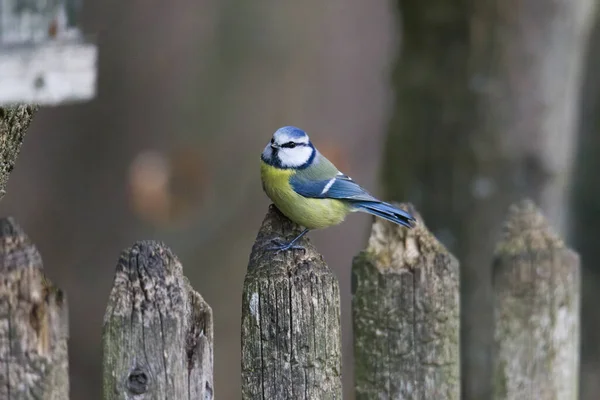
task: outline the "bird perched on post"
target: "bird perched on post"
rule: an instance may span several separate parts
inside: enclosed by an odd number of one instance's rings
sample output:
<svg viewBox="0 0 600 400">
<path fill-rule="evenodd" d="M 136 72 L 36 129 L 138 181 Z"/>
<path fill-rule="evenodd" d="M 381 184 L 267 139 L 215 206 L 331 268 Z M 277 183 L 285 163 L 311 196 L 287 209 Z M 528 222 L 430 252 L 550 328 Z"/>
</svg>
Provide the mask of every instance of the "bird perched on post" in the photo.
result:
<svg viewBox="0 0 600 400">
<path fill-rule="evenodd" d="M 287 126 L 277 130 L 261 154 L 261 178 L 264 191 L 282 213 L 292 221 L 305 228 L 299 235 L 288 243 L 277 241 L 277 245 L 269 249 L 281 251 L 303 248 L 294 244 L 310 230 L 325 228 L 341 223 L 350 212 L 365 212 L 410 228 L 414 226 L 415 220 L 410 214 L 390 204 L 381 201 L 372 196 L 349 177 L 341 172 L 313 146 L 307 134 L 297 127 Z"/>
</svg>

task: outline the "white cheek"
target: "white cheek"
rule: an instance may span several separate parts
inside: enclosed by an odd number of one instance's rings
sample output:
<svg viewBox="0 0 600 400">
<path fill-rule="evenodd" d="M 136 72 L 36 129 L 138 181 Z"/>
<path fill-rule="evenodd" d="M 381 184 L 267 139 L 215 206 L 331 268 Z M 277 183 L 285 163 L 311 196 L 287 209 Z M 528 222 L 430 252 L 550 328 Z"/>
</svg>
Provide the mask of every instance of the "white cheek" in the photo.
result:
<svg viewBox="0 0 600 400">
<path fill-rule="evenodd" d="M 310 158 L 313 150 L 309 147 L 304 146 L 292 149 L 282 148 L 278 151 L 278 156 L 281 162 L 282 166 L 287 167 L 299 167 L 305 164 Z"/>
</svg>

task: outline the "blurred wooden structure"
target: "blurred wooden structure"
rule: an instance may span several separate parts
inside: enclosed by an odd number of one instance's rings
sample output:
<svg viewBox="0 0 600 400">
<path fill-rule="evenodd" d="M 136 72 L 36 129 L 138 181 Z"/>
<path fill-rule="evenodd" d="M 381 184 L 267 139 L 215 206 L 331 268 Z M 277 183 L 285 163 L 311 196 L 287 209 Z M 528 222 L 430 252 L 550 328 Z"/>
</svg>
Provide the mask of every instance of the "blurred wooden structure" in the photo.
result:
<svg viewBox="0 0 600 400">
<path fill-rule="evenodd" d="M 460 325 L 459 292 L 459 263 L 427 229 L 412 205 L 405 204 L 400 207 L 410 212 L 417 220 L 416 228 L 410 230 L 381 219 L 375 219 L 367 248 L 354 258 L 352 270 L 352 301 L 355 359 L 355 386 L 357 399 L 381 398 L 400 399 L 460 399 L 460 380 L 459 329 Z"/>
<path fill-rule="evenodd" d="M 531 201 L 525 201 L 511 207 L 504 231 L 504 236 L 497 246 L 493 264 L 494 314 L 494 329 L 493 377 L 492 386 L 494 399 L 578 399 L 580 324 L 580 265 L 579 256 L 565 246 L 561 239 L 551 230 L 541 213 Z"/>
<path fill-rule="evenodd" d="M 0 104 L 23 103 L 49 105 L 88 100 L 94 97 L 96 89 L 96 71 L 97 49 L 95 45 L 83 36 L 78 23 L 79 0 L 0 0 Z"/>
<path fill-rule="evenodd" d="M 411 205 L 402 205 L 419 219 L 413 231 L 385 221 L 375 220 L 367 249 L 355 258 L 353 268 L 353 309 L 356 357 L 356 398 L 460 399 L 461 395 L 460 360 L 459 263 L 434 237 Z M 279 253 L 266 250 L 273 238 L 291 238 L 301 229 L 271 207 L 259 232 L 251 254 L 242 297 L 242 397 L 249 399 L 342 399 L 340 303 L 338 281 L 307 238 L 301 239 L 306 251 L 297 250 Z M 580 270 L 579 257 L 558 238 L 532 202 L 525 201 L 512 206 L 493 263 L 495 341 L 493 391 L 493 400 L 528 398 L 547 400 L 578 398 Z M 123 252 L 119 260 L 105 316 L 103 336 L 104 360 L 103 384 L 105 400 L 136 398 L 213 399 L 213 315 L 210 306 L 192 289 L 176 256 L 162 243 L 142 240 Z M 0 219 L 0 360 L 0 398 L 67 400 L 69 388 L 67 353 L 68 322 L 66 296 L 43 275 L 40 255 L 15 222 L 11 219 Z M 32 114 L 22 107 L 0 109 L 0 137 L 4 138 L 2 150 L 13 165 Z M 6 168 L 6 180 L 12 168 Z"/>
<path fill-rule="evenodd" d="M 591 0 L 529 0 L 480 2 L 476 1 L 394 0 L 399 29 L 395 64 L 391 79 L 395 100 L 384 152 L 383 178 L 386 197 L 413 202 L 428 219 L 429 227 L 461 262 L 461 352 L 463 400 L 479 400 L 492 398 L 492 350 L 494 346 L 493 311 L 494 306 L 491 262 L 502 222 L 510 205 L 524 198 L 530 198 L 542 209 L 554 228 L 562 235 L 568 234 L 571 217 L 571 186 L 581 104 L 582 74 L 588 47 L 590 31 L 597 16 L 598 2 Z"/>
<path fill-rule="evenodd" d="M 460 399 L 460 370 L 458 261 L 439 244 L 418 217 L 418 225 L 412 232 L 385 221 L 375 220 L 368 248 L 355 258 L 353 269 L 353 310 L 356 356 L 356 398 Z M 242 397 L 246 399 L 341 399 L 341 341 L 339 292 L 337 280 L 307 238 L 302 241 L 307 250 L 277 253 L 264 250 L 276 236 L 292 237 L 299 229 L 272 207 L 265 219 L 252 252 L 242 298 Z M 503 238 L 498 246 L 494 266 L 495 309 L 494 400 L 504 400 L 528 397 L 544 400 L 577 398 L 579 362 L 579 258 L 554 235 L 535 206 L 528 200 L 512 207 Z M 104 400 L 125 399 L 144 393 L 152 398 L 185 399 L 213 399 L 213 320 L 211 307 L 190 286 L 177 259 L 164 244 L 157 242 L 138 242 L 120 256 L 106 314 L 103 334 L 104 354 Z M 0 390 L 9 390 L 4 397 L 65 399 L 68 393 L 66 304 L 64 294 L 42 276 L 40 255 L 12 219 L 0 220 L 0 354 L 10 364 L 0 367 Z M 34 378 L 28 385 L 16 384 L 30 369 Z M 416 214 L 411 205 L 402 206 Z"/>
</svg>

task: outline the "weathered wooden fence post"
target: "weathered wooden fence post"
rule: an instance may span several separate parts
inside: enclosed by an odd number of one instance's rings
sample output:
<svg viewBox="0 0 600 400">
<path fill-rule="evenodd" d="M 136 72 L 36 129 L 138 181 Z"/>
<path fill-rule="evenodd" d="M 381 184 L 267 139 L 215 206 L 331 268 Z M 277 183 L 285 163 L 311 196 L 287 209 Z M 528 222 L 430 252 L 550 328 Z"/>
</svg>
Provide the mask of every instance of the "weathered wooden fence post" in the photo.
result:
<svg viewBox="0 0 600 400">
<path fill-rule="evenodd" d="M 20 400 L 33 399 L 64 400 L 69 399 L 68 359 L 67 350 L 68 328 L 67 303 L 65 295 L 48 280 L 44 277 L 41 256 L 25 234 L 12 218 L 1 218 L 0 224 L 0 399 Z"/>
<path fill-rule="evenodd" d="M 341 371 L 341 337 L 339 288 L 337 279 L 308 240 L 303 238 L 299 244 L 305 247 L 307 251 L 295 250 L 278 253 L 264 249 L 272 245 L 271 239 L 284 237 L 290 239 L 300 232 L 298 227 L 282 215 L 275 207 L 271 206 L 259 232 L 251 254 L 243 291 L 242 310 L 242 398 L 250 400 L 316 399 L 325 400 L 342 398 Z"/>
<path fill-rule="evenodd" d="M 78 0 L 0 0 L 0 105 L 16 103 L 34 103 L 48 105 L 90 100 L 96 93 L 97 58 L 97 46 L 82 34 L 80 13 L 82 2 Z"/>
<path fill-rule="evenodd" d="M 404 204 L 402 208 L 411 212 L 418 220 L 416 227 L 410 230 L 384 220 L 375 218 L 367 249 L 358 254 L 354 260 L 352 270 L 352 306 L 354 333 L 355 365 L 355 391 L 357 399 L 432 399 L 458 400 L 460 396 L 459 319 L 459 263 L 436 239 L 427 229 L 418 214 L 410 204 Z"/>
<path fill-rule="evenodd" d="M 212 310 L 199 294 L 192 289 L 187 279 L 183 276 L 182 265 L 174 254 L 162 243 L 142 240 L 123 252 L 119 260 L 112 290 L 109 299 L 104 321 L 103 340 L 103 388 L 105 400 L 129 400 L 141 394 L 144 399 L 195 400 L 213 400 L 213 323 Z"/>
<path fill-rule="evenodd" d="M 29 105 L 14 105 L 12 106 L 0 107 L 0 199 L 4 196 L 9 176 L 13 169 L 20 151 L 21 146 L 28 128 L 38 107 Z"/>
<path fill-rule="evenodd" d="M 531 201 L 525 201 L 511 207 L 505 228 L 504 237 L 497 247 L 493 268 L 495 336 L 494 355 L 493 398 L 497 400 L 512 399 L 560 400 L 575 400 L 578 396 L 579 344 L 580 264 L 578 255 L 567 248 L 564 244 L 551 230 L 541 213 Z"/>
</svg>

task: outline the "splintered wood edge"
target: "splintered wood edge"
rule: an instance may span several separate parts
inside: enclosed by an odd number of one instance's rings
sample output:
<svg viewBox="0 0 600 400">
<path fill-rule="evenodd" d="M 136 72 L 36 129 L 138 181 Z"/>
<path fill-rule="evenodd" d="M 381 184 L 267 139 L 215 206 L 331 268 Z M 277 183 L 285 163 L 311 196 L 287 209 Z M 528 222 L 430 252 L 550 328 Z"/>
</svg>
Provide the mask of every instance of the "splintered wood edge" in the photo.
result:
<svg viewBox="0 0 600 400">
<path fill-rule="evenodd" d="M 9 271 L 19 269 L 43 269 L 42 258 L 36 247 L 32 243 L 29 238 L 13 217 L 0 218 L 0 256 L 2 259 L 0 266 L 0 272 Z"/>
<path fill-rule="evenodd" d="M 35 293 L 29 293 L 32 299 L 52 297 L 57 301 L 57 307 L 65 307 L 64 318 L 67 318 L 66 307 L 66 295 L 60 288 L 56 287 L 44 273 L 42 257 L 38 250 L 21 227 L 12 216 L 4 218 L 0 218 L 0 274 L 8 274 L 14 271 L 30 271 L 26 279 L 33 280 L 30 283 L 37 287 L 37 278 L 39 277 L 39 292 L 32 287 L 30 287 Z"/>
<path fill-rule="evenodd" d="M 20 348 L 13 359 L 8 361 L 7 368 L 11 368 L 11 374 L 7 376 L 4 388 L 26 388 L 32 395 L 47 398 L 65 398 L 69 390 L 68 367 L 68 311 L 66 295 L 44 276 L 41 256 L 22 229 L 13 218 L 0 218 L 0 279 L 0 296 L 13 311 L 7 316 L 9 331 L 4 331 L 1 327 L 6 325 L 0 323 L 0 348 L 4 342 L 10 349 L 0 349 L 3 354 L 11 353 L 10 348 Z"/>
<path fill-rule="evenodd" d="M 183 273 L 181 264 L 178 259 L 164 243 L 152 241 L 138 241 L 132 246 L 122 251 L 119 257 L 105 317 L 105 323 L 107 322 L 107 318 L 113 315 L 118 316 L 129 315 L 132 310 L 136 310 L 141 307 L 143 302 L 149 302 L 153 304 L 154 300 L 141 299 L 137 299 L 132 295 L 135 290 L 143 290 L 140 288 L 135 288 L 131 285 L 132 279 L 132 273 L 137 272 L 132 270 L 137 261 L 131 262 L 141 253 L 147 250 L 154 254 L 158 254 L 162 262 L 162 268 L 154 266 L 152 273 L 154 276 L 152 280 L 156 281 L 154 287 L 158 285 L 163 286 L 170 285 L 178 281 L 184 286 L 180 289 L 186 289 L 183 277 Z M 135 276 L 135 281 L 139 280 L 139 276 Z M 153 279 L 157 276 L 162 279 Z"/>
<path fill-rule="evenodd" d="M 133 309 L 137 309 L 143 304 L 139 302 L 134 302 L 131 296 L 132 289 L 129 276 L 132 271 L 128 270 L 131 266 L 130 259 L 140 253 L 140 249 L 147 248 L 154 252 L 160 253 L 163 268 L 158 268 L 153 274 L 161 279 L 153 283 L 161 285 L 171 285 L 179 282 L 178 286 L 189 296 L 189 301 L 191 305 L 197 307 L 197 309 L 191 308 L 192 315 L 210 314 L 212 322 L 212 309 L 199 293 L 194 290 L 189 281 L 183 274 L 183 267 L 179 259 L 171 250 L 167 245 L 159 241 L 138 241 L 133 246 L 122 251 L 119 258 L 104 320 L 105 325 L 113 315 L 120 316 L 130 314 Z M 179 308 L 183 311 L 184 308 L 177 305 L 173 308 Z M 212 336 L 212 326 L 210 331 Z"/>
<path fill-rule="evenodd" d="M 452 258 L 454 263 L 458 261 L 437 239 L 427 228 L 420 214 L 411 203 L 391 203 L 401 209 L 410 213 L 417 220 L 414 228 L 408 228 L 374 216 L 367 248 L 357 256 L 358 258 L 366 256 L 372 259 L 375 265 L 381 272 L 406 269 L 411 270 L 419 265 L 420 261 L 423 257 L 439 254 L 445 254 Z"/>
<path fill-rule="evenodd" d="M 252 249 L 248 266 L 248 274 L 251 275 L 267 268 L 272 273 L 286 273 L 298 266 L 309 262 L 315 268 L 332 274 L 321 255 L 312 244 L 306 234 L 296 244 L 304 247 L 306 251 L 300 250 L 290 250 L 283 252 L 279 252 L 267 250 L 268 247 L 273 246 L 273 240 L 277 239 L 288 242 L 302 232 L 302 227 L 296 224 L 283 215 L 275 206 L 271 204 L 258 232 L 256 239 Z"/>
<path fill-rule="evenodd" d="M 204 389 L 211 394 L 211 399 L 214 391 L 213 384 L 214 338 L 214 321 L 212 309 L 199 293 L 193 289 L 186 276 L 184 276 L 184 283 L 189 296 L 190 310 L 190 317 L 186 341 L 186 350 L 189 370 L 200 369 L 205 375 L 206 385 Z M 204 345 L 208 346 L 209 353 L 207 358 L 208 365 L 204 364 L 205 360 L 201 357 L 201 347 Z"/>
<path fill-rule="evenodd" d="M 494 254 L 495 258 L 520 254 L 528 252 L 536 252 L 547 249 L 565 250 L 570 251 L 566 247 L 564 242 L 552 228 L 539 208 L 530 199 L 525 199 L 512 205 L 509 209 L 507 218 L 504 225 L 501 238 L 496 247 Z"/>
<path fill-rule="evenodd" d="M 154 271 L 153 275 L 162 278 L 158 280 L 154 279 L 155 288 L 160 285 L 167 286 L 175 284 L 188 296 L 189 315 L 182 315 L 188 318 L 188 330 L 186 340 L 188 361 L 193 362 L 195 348 L 199 343 L 199 337 L 204 336 L 212 346 L 214 341 L 213 326 L 213 312 L 210 306 L 198 292 L 194 290 L 189 281 L 183 274 L 183 268 L 179 259 L 165 243 L 157 241 L 138 241 L 133 246 L 122 251 L 117 264 L 113 285 L 110 293 L 107 307 L 104 318 L 104 331 L 111 322 L 112 318 L 130 315 L 132 311 L 139 310 L 146 302 L 155 303 L 157 299 L 136 301 L 132 293 L 134 289 L 129 278 L 131 264 L 129 259 L 139 253 L 141 248 L 149 248 L 160 253 L 162 264 L 161 270 Z M 185 312 L 186 304 L 173 304 L 170 311 L 177 312 Z"/>
<path fill-rule="evenodd" d="M 426 227 L 421 216 L 410 203 L 394 204 L 413 215 L 417 221 L 413 228 L 407 228 L 375 216 L 367 248 L 359 253 L 353 260 L 351 282 L 355 359 L 355 392 L 364 397 L 373 397 L 378 395 L 453 398 L 460 398 L 459 312 L 459 262 L 434 236 Z M 396 351 L 390 350 L 390 342 L 397 346 Z"/>
</svg>

